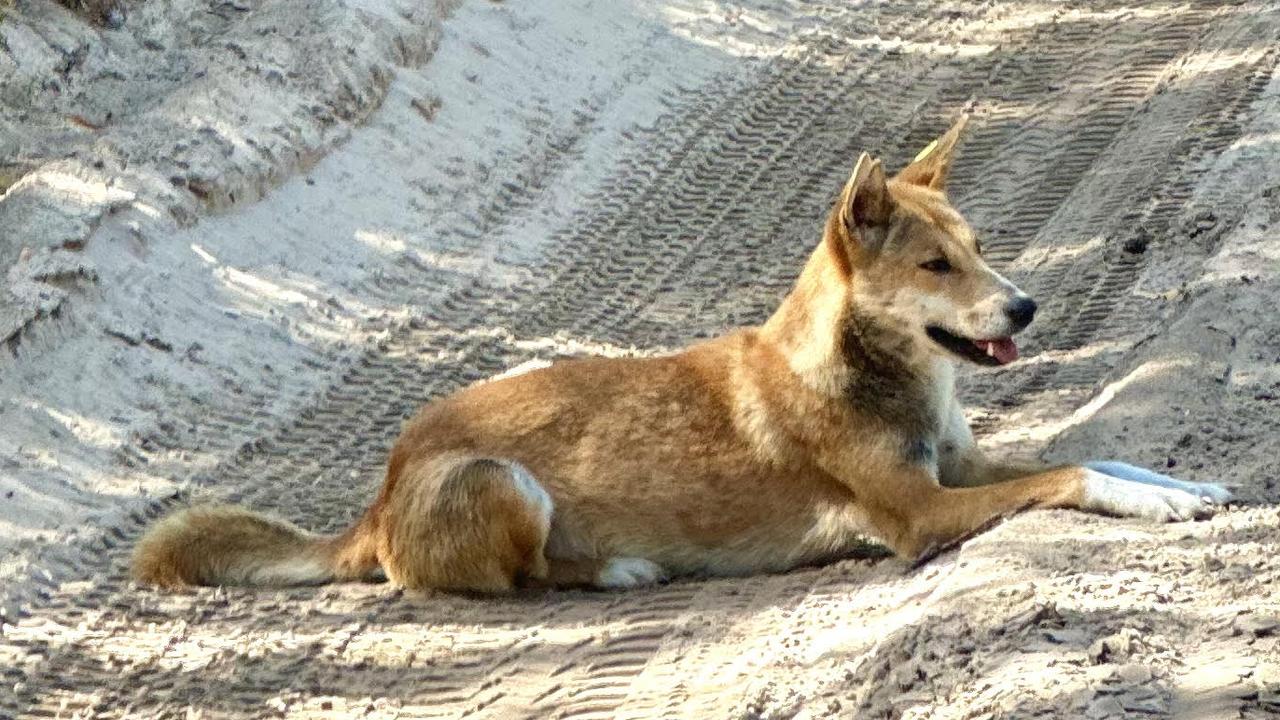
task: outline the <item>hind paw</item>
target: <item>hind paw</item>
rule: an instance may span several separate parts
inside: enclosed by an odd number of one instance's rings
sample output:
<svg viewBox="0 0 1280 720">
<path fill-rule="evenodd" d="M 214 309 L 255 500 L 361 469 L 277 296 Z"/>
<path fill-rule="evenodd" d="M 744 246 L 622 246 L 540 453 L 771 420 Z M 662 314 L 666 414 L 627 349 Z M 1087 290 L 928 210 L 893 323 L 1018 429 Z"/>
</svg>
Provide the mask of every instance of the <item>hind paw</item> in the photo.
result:
<svg viewBox="0 0 1280 720">
<path fill-rule="evenodd" d="M 643 558 L 623 557 L 615 557 L 607 561 L 597 574 L 596 581 L 597 586 L 604 588 L 624 589 L 653 584 L 666 579 L 666 575 L 661 566 Z"/>
</svg>

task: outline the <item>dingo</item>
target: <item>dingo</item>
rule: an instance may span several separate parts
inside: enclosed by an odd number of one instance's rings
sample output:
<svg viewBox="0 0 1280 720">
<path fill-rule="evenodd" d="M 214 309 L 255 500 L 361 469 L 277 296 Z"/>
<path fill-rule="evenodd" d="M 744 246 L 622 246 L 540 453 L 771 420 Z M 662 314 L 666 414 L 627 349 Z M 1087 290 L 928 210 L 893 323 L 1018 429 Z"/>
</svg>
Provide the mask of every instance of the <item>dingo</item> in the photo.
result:
<svg viewBox="0 0 1280 720">
<path fill-rule="evenodd" d="M 1118 462 L 1036 469 L 990 460 L 977 449 L 953 390 L 954 361 L 1000 366 L 1019 357 L 1012 336 L 1031 323 L 1037 305 L 985 262 L 974 234 L 943 193 L 963 119 L 891 180 L 868 154 L 861 155 L 793 289 L 768 321 L 660 358 L 566 360 L 536 371 L 476 384 L 428 404 L 406 426 L 390 454 L 384 486 L 361 520 L 339 537 L 320 537 L 283 522 L 231 507 L 191 508 L 158 523 L 135 548 L 133 572 L 140 581 L 169 586 L 188 584 L 274 585 L 385 578 L 404 587 L 499 592 L 526 585 L 628 587 L 686 574 L 736 575 L 777 571 L 841 556 L 870 536 L 908 560 L 924 558 L 982 529 L 998 517 L 1033 507 L 1072 508 L 1165 521 L 1205 516 L 1230 497 L 1220 486 L 1185 482 Z"/>
</svg>

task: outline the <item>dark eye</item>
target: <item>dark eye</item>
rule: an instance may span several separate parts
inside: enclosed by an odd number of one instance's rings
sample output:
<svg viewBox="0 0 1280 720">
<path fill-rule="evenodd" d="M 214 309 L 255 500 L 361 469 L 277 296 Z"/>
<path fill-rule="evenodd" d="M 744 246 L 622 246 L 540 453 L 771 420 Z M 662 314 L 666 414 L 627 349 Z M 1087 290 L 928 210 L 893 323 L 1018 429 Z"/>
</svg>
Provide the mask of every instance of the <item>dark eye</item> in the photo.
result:
<svg viewBox="0 0 1280 720">
<path fill-rule="evenodd" d="M 941 274 L 951 271 L 952 267 L 946 258 L 937 258 L 921 264 L 919 267 L 931 272 Z"/>
</svg>

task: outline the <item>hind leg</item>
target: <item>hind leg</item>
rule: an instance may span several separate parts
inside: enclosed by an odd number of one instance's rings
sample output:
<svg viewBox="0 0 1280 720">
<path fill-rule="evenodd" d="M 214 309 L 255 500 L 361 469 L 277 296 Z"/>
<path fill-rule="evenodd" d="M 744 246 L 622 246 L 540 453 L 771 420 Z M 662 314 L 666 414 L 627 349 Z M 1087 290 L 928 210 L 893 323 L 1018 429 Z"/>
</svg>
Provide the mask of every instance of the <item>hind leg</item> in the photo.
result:
<svg viewBox="0 0 1280 720">
<path fill-rule="evenodd" d="M 626 589 L 656 584 L 669 578 L 667 572 L 658 564 L 646 559 L 637 557 L 616 556 L 606 559 L 589 559 L 569 560 L 557 558 L 549 558 L 549 573 L 544 582 L 534 583 L 542 586 L 563 588 Z"/>
<path fill-rule="evenodd" d="M 465 591 L 506 592 L 529 581 L 545 580 L 548 571 L 544 552 L 553 505 L 544 488 L 522 467 L 512 462 L 466 456 L 442 456 L 405 470 L 385 499 L 379 560 L 390 582 L 412 589 L 431 588 Z"/>
</svg>

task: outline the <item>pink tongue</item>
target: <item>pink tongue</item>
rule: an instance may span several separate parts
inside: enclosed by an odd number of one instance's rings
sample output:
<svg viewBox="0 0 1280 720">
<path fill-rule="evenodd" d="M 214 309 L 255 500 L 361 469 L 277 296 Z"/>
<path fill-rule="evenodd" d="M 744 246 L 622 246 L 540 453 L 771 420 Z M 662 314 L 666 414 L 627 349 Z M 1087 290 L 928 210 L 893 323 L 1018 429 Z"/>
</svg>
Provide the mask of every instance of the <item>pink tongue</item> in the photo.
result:
<svg viewBox="0 0 1280 720">
<path fill-rule="evenodd" d="M 1000 338 L 1002 339 L 977 341 L 976 343 L 982 351 L 986 352 L 991 355 L 1002 365 L 1012 362 L 1019 357 L 1017 346 L 1011 338 Z"/>
</svg>

